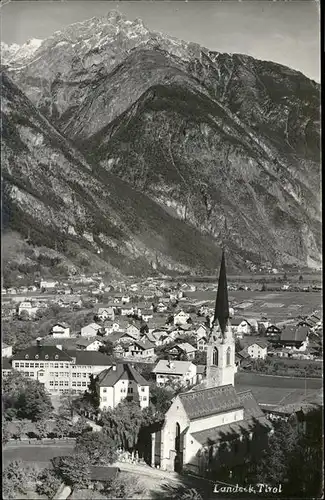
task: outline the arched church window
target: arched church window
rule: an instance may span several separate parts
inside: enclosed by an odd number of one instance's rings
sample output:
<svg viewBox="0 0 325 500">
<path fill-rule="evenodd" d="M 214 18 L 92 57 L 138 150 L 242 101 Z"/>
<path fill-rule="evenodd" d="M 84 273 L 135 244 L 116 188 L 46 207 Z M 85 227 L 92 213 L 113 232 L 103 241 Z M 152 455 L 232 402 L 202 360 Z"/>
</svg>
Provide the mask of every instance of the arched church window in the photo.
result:
<svg viewBox="0 0 325 500">
<path fill-rule="evenodd" d="M 230 365 L 231 353 L 231 349 L 229 346 L 226 352 L 226 365 L 228 366 Z"/>
<path fill-rule="evenodd" d="M 180 450 L 180 427 L 179 423 L 176 423 L 175 441 L 175 451 L 178 453 Z"/>
<path fill-rule="evenodd" d="M 218 366 L 218 349 L 215 347 L 213 351 L 213 365 Z"/>
</svg>

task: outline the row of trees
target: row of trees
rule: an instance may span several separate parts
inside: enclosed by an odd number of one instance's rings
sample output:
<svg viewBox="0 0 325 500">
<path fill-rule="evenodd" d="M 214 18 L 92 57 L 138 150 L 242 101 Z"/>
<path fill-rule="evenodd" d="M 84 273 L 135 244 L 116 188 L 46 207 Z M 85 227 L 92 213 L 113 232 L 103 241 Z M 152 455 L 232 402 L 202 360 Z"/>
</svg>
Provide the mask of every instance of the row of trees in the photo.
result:
<svg viewBox="0 0 325 500">
<path fill-rule="evenodd" d="M 322 377 L 322 365 L 317 363 L 302 364 L 297 361 L 297 363 L 291 363 L 289 364 L 286 360 L 282 360 L 278 358 L 268 357 L 264 360 L 260 359 L 253 360 L 251 364 L 251 370 L 254 371 L 264 373 L 270 375 L 286 376 L 307 377 Z"/>
</svg>

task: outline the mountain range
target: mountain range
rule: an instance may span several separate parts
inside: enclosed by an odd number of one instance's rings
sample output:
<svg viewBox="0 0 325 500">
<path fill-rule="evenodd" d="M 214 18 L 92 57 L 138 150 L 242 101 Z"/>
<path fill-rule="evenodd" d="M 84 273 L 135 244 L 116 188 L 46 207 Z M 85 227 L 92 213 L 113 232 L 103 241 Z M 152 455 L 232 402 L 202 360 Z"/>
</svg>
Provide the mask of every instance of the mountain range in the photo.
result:
<svg viewBox="0 0 325 500">
<path fill-rule="evenodd" d="M 15 231 L 28 241 L 31 261 L 47 247 L 61 265 L 106 269 L 117 274 L 147 273 L 153 270 L 187 272 L 215 272 L 222 247 L 227 249 L 230 266 L 240 270 L 252 264 L 319 268 L 321 259 L 320 158 L 320 86 L 300 73 L 284 66 L 243 55 L 220 53 L 149 30 L 138 20 L 131 22 L 115 11 L 106 17 L 74 24 L 43 41 L 33 40 L 21 47 L 2 45 L 2 124 L 5 232 Z"/>
</svg>

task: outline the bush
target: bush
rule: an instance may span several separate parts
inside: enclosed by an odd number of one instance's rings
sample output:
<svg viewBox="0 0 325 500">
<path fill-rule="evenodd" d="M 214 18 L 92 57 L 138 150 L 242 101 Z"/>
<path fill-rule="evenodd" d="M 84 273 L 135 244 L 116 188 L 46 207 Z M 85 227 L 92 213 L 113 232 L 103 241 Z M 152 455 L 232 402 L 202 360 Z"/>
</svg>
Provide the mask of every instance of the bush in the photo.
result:
<svg viewBox="0 0 325 500">
<path fill-rule="evenodd" d="M 52 469 L 46 468 L 39 474 L 38 478 L 38 483 L 36 488 L 36 492 L 41 495 L 44 495 L 49 498 L 53 498 L 54 495 L 58 489 L 61 484 L 61 480 Z"/>
</svg>

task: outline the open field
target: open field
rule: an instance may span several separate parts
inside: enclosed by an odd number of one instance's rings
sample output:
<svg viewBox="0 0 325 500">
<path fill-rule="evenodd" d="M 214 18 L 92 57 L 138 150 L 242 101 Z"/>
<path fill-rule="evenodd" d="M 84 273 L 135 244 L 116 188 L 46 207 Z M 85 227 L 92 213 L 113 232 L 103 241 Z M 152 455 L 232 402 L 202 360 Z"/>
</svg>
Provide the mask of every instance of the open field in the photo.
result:
<svg viewBox="0 0 325 500">
<path fill-rule="evenodd" d="M 66 443 L 61 445 L 43 445 L 31 446 L 27 445 L 19 446 L 7 447 L 3 449 L 3 461 L 5 467 L 11 460 L 21 460 L 25 462 L 35 463 L 41 468 L 49 467 L 51 459 L 57 456 L 64 455 L 69 455 L 73 453 L 74 447 L 74 441 L 70 446 Z"/>
<path fill-rule="evenodd" d="M 316 310 L 320 310 L 322 306 L 322 298 L 320 292 L 289 292 L 291 291 L 275 292 L 241 291 L 233 291 L 229 292 L 229 305 L 239 311 L 236 316 L 241 315 L 248 318 L 259 318 L 263 315 L 267 316 L 270 321 L 275 322 L 279 322 L 287 320 L 291 318 L 294 319 L 300 315 L 305 316 Z M 208 301 L 211 305 L 215 302 L 216 295 L 216 291 L 197 291 L 195 292 L 187 292 L 186 296 L 195 301 Z"/>
<path fill-rule="evenodd" d="M 258 403 L 265 405 L 280 405 L 298 402 L 305 398 L 313 395 L 322 390 L 322 379 L 317 379 L 290 377 L 267 376 L 254 373 L 238 372 L 235 378 L 235 387 L 237 392 L 241 392 L 251 390 Z"/>
</svg>

